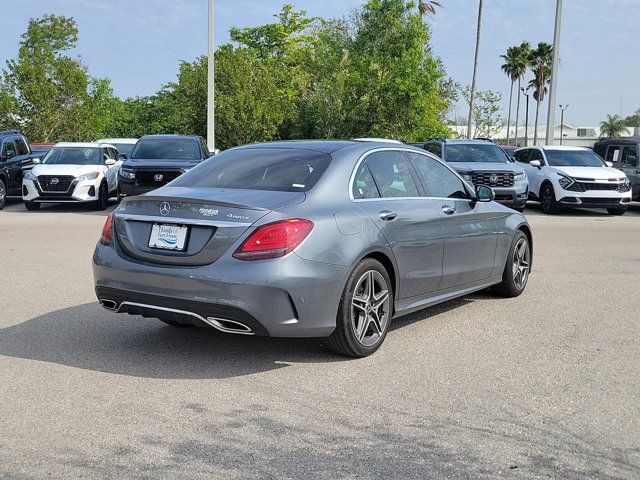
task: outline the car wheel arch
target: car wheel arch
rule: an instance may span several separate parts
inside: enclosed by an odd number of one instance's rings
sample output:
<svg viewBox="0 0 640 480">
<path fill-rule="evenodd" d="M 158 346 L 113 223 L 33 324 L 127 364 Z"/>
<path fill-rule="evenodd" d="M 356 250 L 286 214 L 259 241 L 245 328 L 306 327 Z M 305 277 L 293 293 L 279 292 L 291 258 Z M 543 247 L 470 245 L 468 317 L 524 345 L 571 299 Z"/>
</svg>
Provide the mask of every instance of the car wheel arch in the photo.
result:
<svg viewBox="0 0 640 480">
<path fill-rule="evenodd" d="M 519 225 L 516 231 L 522 231 L 525 235 L 527 238 L 529 244 L 530 256 L 530 263 L 529 270 L 530 272 L 533 264 L 533 239 L 532 232 L 529 226 L 525 224 L 520 224 L 522 225 Z"/>
<path fill-rule="evenodd" d="M 396 266 L 389 256 L 389 255 L 381 251 L 372 251 L 361 257 L 356 263 L 356 265 L 365 259 L 370 258 L 377 261 L 384 267 L 387 272 L 391 281 L 392 286 L 394 290 L 393 295 L 394 299 L 398 289 L 398 276 L 396 270 Z"/>
<path fill-rule="evenodd" d="M 542 193 L 546 185 L 550 185 L 554 192 L 554 196 L 555 194 L 555 189 L 551 180 L 547 179 L 545 179 L 541 184 L 538 198 L 541 199 L 542 199 Z"/>
</svg>

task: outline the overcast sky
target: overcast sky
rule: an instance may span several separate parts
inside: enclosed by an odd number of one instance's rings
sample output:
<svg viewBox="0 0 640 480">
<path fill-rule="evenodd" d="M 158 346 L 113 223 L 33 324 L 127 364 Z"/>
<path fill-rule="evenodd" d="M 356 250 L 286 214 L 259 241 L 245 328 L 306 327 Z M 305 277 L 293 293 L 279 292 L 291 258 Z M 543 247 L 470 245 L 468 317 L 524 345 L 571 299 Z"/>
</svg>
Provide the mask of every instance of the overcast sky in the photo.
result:
<svg viewBox="0 0 640 480">
<path fill-rule="evenodd" d="M 207 51 L 207 0 L 22 0 L 12 2 L 0 17 L 0 61 L 15 57 L 20 34 L 25 31 L 29 18 L 49 13 L 72 16 L 77 20 L 80 32 L 78 47 L 74 53 L 81 56 L 92 75 L 111 78 L 115 93 L 122 97 L 153 94 L 165 82 L 175 79 L 179 60 L 191 60 Z M 569 103 L 565 121 L 581 126 L 594 126 L 609 113 L 628 115 L 640 106 L 640 58 L 638 25 L 640 0 L 570 0 L 564 2 L 558 103 Z M 555 0 L 485 0 L 478 80 L 480 89 L 501 90 L 506 107 L 509 83 L 500 70 L 500 56 L 507 47 L 527 40 L 533 45 L 541 41 L 552 42 Z M 448 75 L 465 85 L 471 79 L 477 9 L 477 0 L 440 0 L 444 6 L 430 21 L 433 26 L 432 51 L 442 59 Z M 216 44 L 228 41 L 228 31 L 231 26 L 249 26 L 270 22 L 285 0 L 216 0 Z M 345 15 L 365 0 L 299 0 L 292 2 L 296 7 L 306 9 L 311 16 L 337 17 Z M 462 107 L 457 113 L 464 114 Z"/>
</svg>

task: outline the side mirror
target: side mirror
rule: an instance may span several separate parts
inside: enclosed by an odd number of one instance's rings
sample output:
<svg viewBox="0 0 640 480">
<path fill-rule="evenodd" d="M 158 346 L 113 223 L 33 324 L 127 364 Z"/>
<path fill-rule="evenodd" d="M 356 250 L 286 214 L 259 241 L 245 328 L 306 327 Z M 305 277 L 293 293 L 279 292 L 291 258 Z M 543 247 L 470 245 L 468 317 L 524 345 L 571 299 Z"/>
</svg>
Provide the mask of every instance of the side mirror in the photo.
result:
<svg viewBox="0 0 640 480">
<path fill-rule="evenodd" d="M 542 165 L 540 161 L 538 160 L 532 160 L 529 164 L 530 166 L 535 167 L 539 169 L 540 169 Z"/>
<path fill-rule="evenodd" d="M 475 190 L 476 196 L 476 200 L 479 202 L 489 202 L 495 199 L 495 193 L 491 187 L 484 185 L 478 185 Z"/>
<path fill-rule="evenodd" d="M 609 167 L 613 167 L 613 162 L 607 161 L 605 161 L 605 164 Z"/>
<path fill-rule="evenodd" d="M 41 159 L 37 157 L 36 157 L 32 159 L 32 163 L 35 164 L 39 164 L 41 163 Z"/>
<path fill-rule="evenodd" d="M 118 156 L 118 160 L 120 160 L 124 161 L 128 159 L 128 155 L 125 153 L 119 153 Z"/>
<path fill-rule="evenodd" d="M 106 159 L 104 163 L 107 166 L 112 166 L 116 164 L 116 160 L 109 158 L 110 159 Z"/>
</svg>

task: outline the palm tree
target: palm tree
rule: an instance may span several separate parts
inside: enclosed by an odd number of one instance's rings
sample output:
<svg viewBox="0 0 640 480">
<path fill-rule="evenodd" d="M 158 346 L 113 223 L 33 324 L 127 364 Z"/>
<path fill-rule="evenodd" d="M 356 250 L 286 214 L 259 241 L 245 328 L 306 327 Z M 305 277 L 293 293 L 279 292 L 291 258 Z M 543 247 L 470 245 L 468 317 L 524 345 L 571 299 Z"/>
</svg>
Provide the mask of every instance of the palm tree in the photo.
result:
<svg viewBox="0 0 640 480">
<path fill-rule="evenodd" d="M 442 4 L 436 1 L 430 0 L 419 0 L 418 6 L 419 12 L 423 15 L 430 13 L 434 15 L 436 14 L 436 7 L 442 8 Z"/>
<path fill-rule="evenodd" d="M 479 0 L 479 6 L 478 11 L 476 39 L 474 61 L 474 65 L 470 93 L 469 110 L 468 123 L 467 138 L 471 139 L 471 134 L 473 113 L 475 92 L 476 88 L 477 70 L 479 51 L 481 29 L 481 25 L 483 6 L 483 0 Z"/>
<path fill-rule="evenodd" d="M 602 138 L 606 138 L 617 139 L 626 131 L 627 127 L 624 120 L 617 115 L 607 115 L 607 120 L 600 122 L 600 133 Z"/>
<path fill-rule="evenodd" d="M 516 109 L 515 128 L 515 141 L 514 143 L 517 147 L 518 135 L 518 128 L 521 92 L 521 82 L 529 66 L 530 46 L 528 42 L 523 42 L 519 47 L 515 47 L 517 53 L 514 60 L 515 64 L 515 69 L 518 76 L 518 87 L 517 92 L 518 92 Z"/>
<path fill-rule="evenodd" d="M 517 70 L 517 58 L 518 52 L 517 47 L 509 47 L 505 55 L 500 56 L 505 62 L 501 67 L 502 71 L 510 78 L 510 90 L 507 125 L 507 136 L 506 141 L 507 145 L 510 145 L 510 131 L 512 107 L 513 91 L 515 82 L 519 77 L 519 73 Z"/>
<path fill-rule="evenodd" d="M 533 96 L 536 101 L 536 110 L 534 136 L 534 145 L 537 145 L 537 140 L 539 117 L 539 111 L 540 105 L 548 91 L 546 86 L 549 81 L 551 74 L 551 66 L 553 55 L 553 46 L 544 42 L 540 42 L 535 50 L 531 51 L 529 57 L 530 66 L 534 75 L 534 79 L 530 81 L 530 86 L 534 87 L 534 91 Z"/>
</svg>

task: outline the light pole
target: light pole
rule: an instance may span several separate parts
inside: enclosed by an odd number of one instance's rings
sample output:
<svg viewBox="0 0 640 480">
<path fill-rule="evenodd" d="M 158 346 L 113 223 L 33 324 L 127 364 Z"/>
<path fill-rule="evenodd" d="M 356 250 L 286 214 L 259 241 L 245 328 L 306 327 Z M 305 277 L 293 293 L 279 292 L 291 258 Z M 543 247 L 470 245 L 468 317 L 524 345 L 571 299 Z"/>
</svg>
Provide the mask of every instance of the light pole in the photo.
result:
<svg viewBox="0 0 640 480">
<path fill-rule="evenodd" d="M 214 98 L 215 94 L 215 76 L 214 53 L 214 0 L 209 0 L 208 5 L 208 77 L 207 100 L 207 146 L 212 153 L 215 149 L 215 102 Z"/>
<path fill-rule="evenodd" d="M 526 98 L 526 102 L 525 123 L 525 136 L 524 147 L 528 146 L 528 130 L 529 108 L 529 96 L 530 94 L 528 92 L 531 87 L 528 86 L 527 88 L 521 87 L 521 91 L 522 93 Z M 517 144 L 517 140 L 516 138 L 516 142 Z"/>
<path fill-rule="evenodd" d="M 563 143 L 563 129 L 564 123 L 563 125 L 564 119 L 564 111 L 568 108 L 569 104 L 564 105 L 564 107 L 560 103 L 559 107 L 561 110 L 561 117 L 560 136 L 560 145 L 564 144 Z"/>
<path fill-rule="evenodd" d="M 554 141 L 555 106 L 556 102 L 558 69 L 560 46 L 561 19 L 562 13 L 562 0 L 556 0 L 556 11 L 554 36 L 553 55 L 551 75 L 551 81 L 549 91 L 546 138 L 546 145 L 553 145 Z"/>
</svg>

